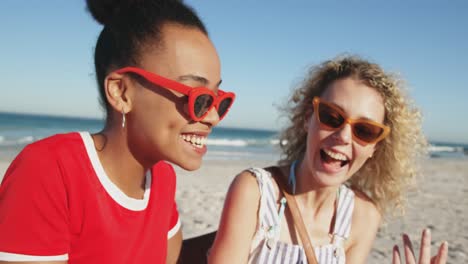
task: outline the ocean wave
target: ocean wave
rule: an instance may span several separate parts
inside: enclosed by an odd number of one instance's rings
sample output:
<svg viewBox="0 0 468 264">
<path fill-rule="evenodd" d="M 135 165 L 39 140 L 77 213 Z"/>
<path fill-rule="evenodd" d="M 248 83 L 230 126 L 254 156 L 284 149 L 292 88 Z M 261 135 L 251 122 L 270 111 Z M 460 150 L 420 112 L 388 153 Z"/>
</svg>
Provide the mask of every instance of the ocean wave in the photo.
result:
<svg viewBox="0 0 468 264">
<path fill-rule="evenodd" d="M 218 146 L 229 146 L 238 147 L 259 146 L 271 146 L 278 145 L 279 141 L 279 140 L 272 139 L 274 140 L 266 139 L 244 139 L 236 138 L 238 139 L 226 138 L 219 138 L 215 139 L 207 139 L 207 145 Z"/>
<path fill-rule="evenodd" d="M 248 145 L 248 141 L 239 139 L 233 139 L 235 140 L 229 139 L 208 139 L 206 143 L 208 144 L 206 145 L 225 146 L 234 146 L 243 147 Z"/>
<path fill-rule="evenodd" d="M 33 136 L 25 136 L 27 137 L 23 137 L 17 140 L 17 142 L 21 144 L 30 143 L 34 141 L 35 140 Z"/>
<path fill-rule="evenodd" d="M 15 146 L 23 146 L 33 142 L 37 140 L 39 138 L 35 138 L 32 136 L 27 136 L 15 138 L 8 138 L 4 136 L 0 136 L 0 146 L 14 147 Z"/>
<path fill-rule="evenodd" d="M 279 139 L 272 139 L 271 141 L 270 139 L 270 144 L 273 145 L 277 145 L 281 142 L 280 141 Z"/>
<path fill-rule="evenodd" d="M 434 145 L 430 145 L 429 148 L 429 152 L 464 152 L 464 148 L 460 146 L 446 146 L 442 145 L 438 146 Z"/>
<path fill-rule="evenodd" d="M 258 154 L 259 153 L 277 151 L 280 143 L 287 144 L 287 140 L 282 142 L 274 135 L 270 134 L 260 135 L 257 133 L 243 133 L 237 134 L 232 131 L 227 130 L 229 133 L 214 135 L 207 139 L 207 145 L 213 147 L 212 150 L 223 150 L 233 155 L 245 156 L 241 152 L 245 151 Z M 17 148 L 21 148 L 28 144 L 46 137 L 53 133 L 50 131 L 32 127 L 32 131 L 28 129 L 13 130 L 9 129 L 0 130 L 0 147 Z M 429 148 L 429 152 L 432 157 L 459 156 L 468 157 L 468 144 L 463 144 L 436 142 L 431 142 Z M 219 156 L 225 156 L 222 152 Z"/>
<path fill-rule="evenodd" d="M 430 145 L 429 148 L 429 153 L 431 157 L 435 158 L 444 157 L 448 157 L 463 158 L 468 156 L 468 146 L 464 145 L 465 146 L 455 145 L 449 145 L 439 144 L 437 145 Z"/>
</svg>

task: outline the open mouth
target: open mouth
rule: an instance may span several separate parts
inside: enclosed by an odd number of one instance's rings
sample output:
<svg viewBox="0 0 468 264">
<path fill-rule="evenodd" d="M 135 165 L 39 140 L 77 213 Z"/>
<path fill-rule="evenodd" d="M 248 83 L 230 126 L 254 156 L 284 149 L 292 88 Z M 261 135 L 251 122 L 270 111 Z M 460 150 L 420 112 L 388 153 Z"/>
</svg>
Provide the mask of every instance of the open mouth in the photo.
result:
<svg viewBox="0 0 468 264">
<path fill-rule="evenodd" d="M 208 139 L 204 136 L 202 136 L 194 134 L 183 134 L 179 136 L 184 140 L 184 141 L 189 143 L 193 146 L 197 148 L 202 148 L 206 145 L 206 141 Z"/>
<path fill-rule="evenodd" d="M 335 152 L 331 150 L 327 149 L 321 149 L 320 151 L 320 155 L 323 162 L 330 165 L 341 168 L 348 164 L 349 164 L 350 161 L 344 154 Z"/>
</svg>

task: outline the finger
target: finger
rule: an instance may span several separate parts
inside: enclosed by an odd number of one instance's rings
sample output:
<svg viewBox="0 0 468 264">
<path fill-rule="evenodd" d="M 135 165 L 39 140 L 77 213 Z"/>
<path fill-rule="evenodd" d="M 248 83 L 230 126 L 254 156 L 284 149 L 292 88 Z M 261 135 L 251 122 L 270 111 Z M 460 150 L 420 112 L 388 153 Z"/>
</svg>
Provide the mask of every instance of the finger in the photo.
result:
<svg viewBox="0 0 468 264">
<path fill-rule="evenodd" d="M 431 260 L 431 234 L 430 229 L 425 228 L 423 231 L 421 239 L 421 243 L 419 259 L 419 263 L 422 264 L 429 264 Z"/>
<path fill-rule="evenodd" d="M 406 261 L 407 264 L 415 264 L 416 262 L 414 253 L 413 246 L 409 237 L 407 234 L 403 234 L 403 238 L 404 250 Z"/>
<path fill-rule="evenodd" d="M 397 245 L 396 244 L 393 248 L 392 260 L 392 264 L 401 264 L 400 255 L 399 249 Z"/>
<path fill-rule="evenodd" d="M 431 264 L 446 264 L 448 255 L 448 242 L 444 241 L 439 248 L 438 253 L 438 254 L 433 257 L 431 261 Z"/>
</svg>

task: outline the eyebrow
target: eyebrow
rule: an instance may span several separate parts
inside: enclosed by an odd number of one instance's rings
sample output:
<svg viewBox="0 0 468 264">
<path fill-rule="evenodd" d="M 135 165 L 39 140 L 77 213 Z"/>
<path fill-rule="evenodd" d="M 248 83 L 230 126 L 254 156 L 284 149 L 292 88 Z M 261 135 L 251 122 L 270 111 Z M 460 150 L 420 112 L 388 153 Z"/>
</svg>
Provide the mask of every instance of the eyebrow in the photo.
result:
<svg viewBox="0 0 468 264">
<path fill-rule="evenodd" d="M 204 86 L 206 86 L 210 83 L 209 82 L 206 78 L 200 76 L 189 74 L 187 75 L 183 75 L 178 77 L 177 80 L 180 81 L 189 80 L 193 80 L 200 83 Z M 219 87 L 221 85 L 222 81 L 221 79 L 216 85 L 216 87 Z"/>
</svg>

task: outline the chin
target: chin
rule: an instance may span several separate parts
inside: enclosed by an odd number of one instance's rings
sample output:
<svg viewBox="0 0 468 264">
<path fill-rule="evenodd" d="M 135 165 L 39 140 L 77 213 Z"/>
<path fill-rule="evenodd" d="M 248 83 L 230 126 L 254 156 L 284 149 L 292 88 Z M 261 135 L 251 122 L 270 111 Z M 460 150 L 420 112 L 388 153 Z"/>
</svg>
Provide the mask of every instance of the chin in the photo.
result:
<svg viewBox="0 0 468 264">
<path fill-rule="evenodd" d="M 328 187 L 339 186 L 345 182 L 347 180 L 346 179 L 345 175 L 337 174 L 332 175 L 321 172 L 320 172 L 315 176 L 315 180 L 320 187 Z"/>
<path fill-rule="evenodd" d="M 181 162 L 174 163 L 176 164 L 183 169 L 188 171 L 192 171 L 197 170 L 201 167 L 202 162 L 200 159 L 199 161 Z"/>
</svg>

